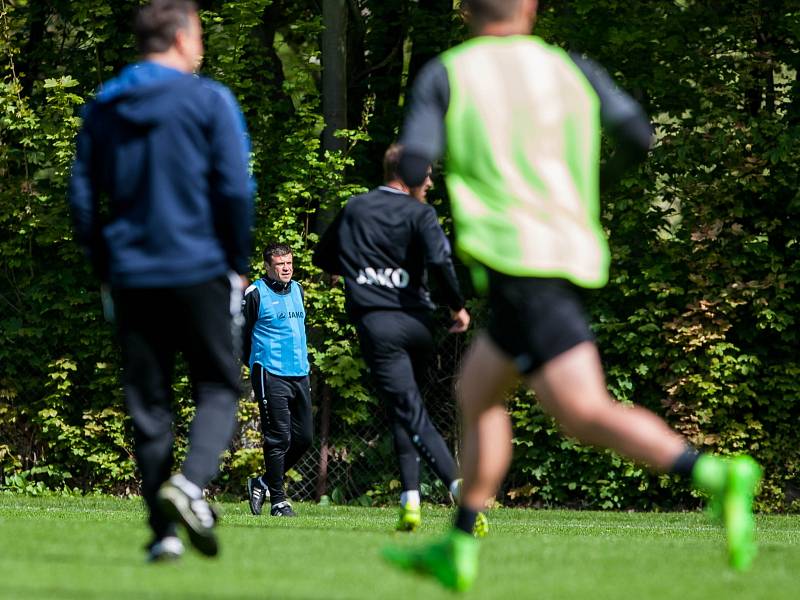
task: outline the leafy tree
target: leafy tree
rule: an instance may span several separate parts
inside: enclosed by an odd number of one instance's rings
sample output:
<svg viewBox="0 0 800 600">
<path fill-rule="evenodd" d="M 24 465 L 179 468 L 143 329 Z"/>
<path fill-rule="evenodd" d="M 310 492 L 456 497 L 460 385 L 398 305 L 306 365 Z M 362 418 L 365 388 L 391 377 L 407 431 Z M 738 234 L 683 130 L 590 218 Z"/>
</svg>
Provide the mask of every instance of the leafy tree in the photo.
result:
<svg viewBox="0 0 800 600">
<path fill-rule="evenodd" d="M 800 417 L 797 316 L 800 306 L 798 161 L 800 153 L 800 7 L 792 0 L 666 0 L 625 4 L 612 0 L 543 3 L 536 32 L 549 41 L 593 57 L 641 101 L 655 122 L 657 143 L 648 162 L 604 196 L 604 220 L 613 252 L 612 280 L 606 289 L 586 295 L 613 394 L 624 402 L 636 401 L 662 414 L 697 446 L 720 452 L 752 451 L 766 466 L 767 478 L 759 502 L 767 510 L 795 510 L 800 459 L 795 425 Z M 118 380 L 118 359 L 110 328 L 100 317 L 97 286 L 71 237 L 65 191 L 80 108 L 99 85 L 136 57 L 129 22 L 140 1 L 0 0 L 0 429 L 0 482 L 36 493 L 46 487 L 123 492 L 135 490 L 134 466 Z M 347 9 L 344 54 L 347 128 L 323 148 L 323 3 L 305 0 L 200 1 L 208 48 L 203 72 L 228 84 L 238 96 L 250 127 L 258 192 L 254 276 L 262 274 L 261 248 L 276 237 L 292 245 L 306 290 L 316 382 L 325 385 L 331 421 L 341 431 L 370 421 L 379 403 L 364 385 L 365 369 L 342 309 L 342 292 L 309 264 L 317 230 L 350 194 L 379 183 L 381 151 L 397 136 L 409 83 L 427 60 L 466 35 L 451 0 L 351 0 L 333 4 Z M 515 460 L 502 501 L 615 508 L 696 505 L 688 490 L 610 455 L 566 441 L 522 389 L 509 400 L 517 434 Z M 254 404 L 244 401 L 241 409 L 242 433 L 228 460 L 221 485 L 238 486 L 259 461 Z M 181 416 L 190 416 L 192 408 L 185 374 L 176 374 L 175 389 Z M 446 226 L 450 207 L 440 181 L 432 197 Z M 377 484 L 392 478 L 389 468 L 369 474 Z M 483 307 L 478 299 L 473 307 L 480 323 Z M 342 436 L 335 452 L 350 443 Z"/>
</svg>

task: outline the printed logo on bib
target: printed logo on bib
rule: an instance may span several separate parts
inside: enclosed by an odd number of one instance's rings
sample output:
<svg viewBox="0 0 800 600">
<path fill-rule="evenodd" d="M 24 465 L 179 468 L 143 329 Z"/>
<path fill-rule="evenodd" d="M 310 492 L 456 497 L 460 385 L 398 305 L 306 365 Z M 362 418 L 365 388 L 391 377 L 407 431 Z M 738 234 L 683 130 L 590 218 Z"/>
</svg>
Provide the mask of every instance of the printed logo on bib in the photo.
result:
<svg viewBox="0 0 800 600">
<path fill-rule="evenodd" d="M 376 285 L 389 288 L 406 288 L 410 282 L 410 277 L 407 271 L 401 268 L 376 268 L 368 267 L 360 270 L 355 281 L 361 285 Z"/>
<path fill-rule="evenodd" d="M 278 313 L 278 319 L 282 320 L 287 318 L 294 319 L 304 319 L 305 315 L 303 311 L 291 311 L 287 313 L 283 312 Z"/>
</svg>

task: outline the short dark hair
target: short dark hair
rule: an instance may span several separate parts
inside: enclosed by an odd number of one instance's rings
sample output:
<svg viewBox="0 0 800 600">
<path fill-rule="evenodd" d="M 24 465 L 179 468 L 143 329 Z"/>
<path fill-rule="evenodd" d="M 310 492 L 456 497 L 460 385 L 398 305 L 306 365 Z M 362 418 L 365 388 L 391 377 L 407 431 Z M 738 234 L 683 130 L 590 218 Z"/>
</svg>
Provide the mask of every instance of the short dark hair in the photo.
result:
<svg viewBox="0 0 800 600">
<path fill-rule="evenodd" d="M 519 6 L 520 0 L 461 0 L 460 9 L 469 13 L 471 19 L 484 23 L 488 23 L 507 20 L 512 17 Z"/>
<path fill-rule="evenodd" d="M 263 257 L 265 264 L 271 265 L 271 261 L 273 257 L 278 257 L 293 254 L 292 249 L 288 245 L 280 243 L 270 243 L 264 248 Z"/>
<path fill-rule="evenodd" d="M 142 54 L 158 53 L 167 51 L 174 44 L 177 31 L 189 27 L 190 16 L 198 14 L 198 5 L 192 0 L 150 0 L 152 1 L 138 10 L 134 23 L 134 31 L 137 41 L 138 50 Z"/>
<path fill-rule="evenodd" d="M 384 154 L 383 161 L 384 182 L 402 179 L 399 174 L 399 166 L 403 148 L 400 144 L 395 143 L 388 147 Z"/>
</svg>

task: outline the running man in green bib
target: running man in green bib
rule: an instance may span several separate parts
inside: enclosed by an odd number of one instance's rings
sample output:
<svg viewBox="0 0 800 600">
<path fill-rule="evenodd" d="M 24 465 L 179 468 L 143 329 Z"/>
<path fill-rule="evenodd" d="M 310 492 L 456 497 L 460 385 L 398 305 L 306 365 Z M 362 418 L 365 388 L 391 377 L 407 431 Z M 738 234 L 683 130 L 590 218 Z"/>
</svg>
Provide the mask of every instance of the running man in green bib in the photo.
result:
<svg viewBox="0 0 800 600">
<path fill-rule="evenodd" d="M 608 279 L 609 252 L 599 219 L 599 189 L 648 154 L 653 129 L 639 104 L 615 85 L 603 69 L 587 59 L 567 53 L 530 35 L 537 11 L 537 0 L 462 0 L 475 37 L 432 60 L 417 76 L 400 141 L 405 148 L 400 167 L 402 178 L 412 187 L 424 179 L 429 163 L 446 155 L 446 179 L 452 204 L 458 251 L 472 266 L 476 287 L 488 293 L 490 316 L 487 331 L 475 340 L 462 367 L 457 391 L 464 418 L 462 445 L 463 492 L 454 527 L 442 541 L 419 549 L 386 548 L 385 558 L 399 567 L 432 576 L 456 591 L 469 589 L 477 578 L 479 542 L 471 534 L 475 518 L 502 483 L 511 459 L 511 421 L 505 409 L 505 394 L 522 376 L 546 411 L 555 417 L 567 433 L 585 443 L 608 448 L 659 471 L 684 475 L 711 498 L 711 509 L 725 524 L 730 564 L 739 571 L 748 568 L 756 553 L 752 501 L 762 471 L 751 457 L 725 458 L 699 453 L 661 419 L 646 409 L 616 403 L 607 391 L 599 355 L 575 287 L 601 288 Z M 616 153 L 599 169 L 601 126 L 615 142 Z"/>
</svg>

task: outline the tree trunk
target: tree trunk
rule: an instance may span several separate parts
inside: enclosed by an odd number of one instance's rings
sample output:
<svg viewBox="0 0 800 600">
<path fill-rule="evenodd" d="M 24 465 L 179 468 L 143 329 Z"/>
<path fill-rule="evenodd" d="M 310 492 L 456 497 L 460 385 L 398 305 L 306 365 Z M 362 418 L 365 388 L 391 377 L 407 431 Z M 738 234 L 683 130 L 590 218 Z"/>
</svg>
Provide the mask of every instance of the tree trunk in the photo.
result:
<svg viewBox="0 0 800 600">
<path fill-rule="evenodd" d="M 358 174 L 369 187 L 377 185 L 382 179 L 381 157 L 389 144 L 395 141 L 397 128 L 402 119 L 402 111 L 399 107 L 403 86 L 404 47 L 408 30 L 408 17 L 410 10 L 406 3 L 395 0 L 383 2 L 372 2 L 365 40 L 366 63 L 364 70 L 359 74 L 357 83 L 366 87 L 375 100 L 369 131 L 371 140 L 360 148 L 358 158 L 359 170 Z"/>
<path fill-rule="evenodd" d="M 319 468 L 316 489 L 316 500 L 319 501 L 323 496 L 327 494 L 328 482 L 329 437 L 331 410 L 331 392 L 330 388 L 327 384 L 321 383 L 321 403 L 322 401 L 320 420 L 320 447 Z"/>
<path fill-rule="evenodd" d="M 337 151 L 346 149 L 346 141 L 334 136 L 335 132 L 347 128 L 347 32 L 348 10 L 347 0 L 323 0 L 323 29 L 321 45 L 322 53 L 322 101 L 325 126 L 322 136 L 322 151 Z M 316 211 L 310 224 L 312 230 L 319 234 L 323 233 L 334 217 L 336 211 L 322 203 L 322 207 Z"/>
<path fill-rule="evenodd" d="M 342 150 L 346 146 L 343 140 L 334 136 L 335 131 L 347 128 L 347 98 L 346 59 L 348 6 L 346 0 L 323 0 L 322 67 L 322 90 L 323 114 L 325 125 L 322 141 L 323 150 Z"/>
</svg>

